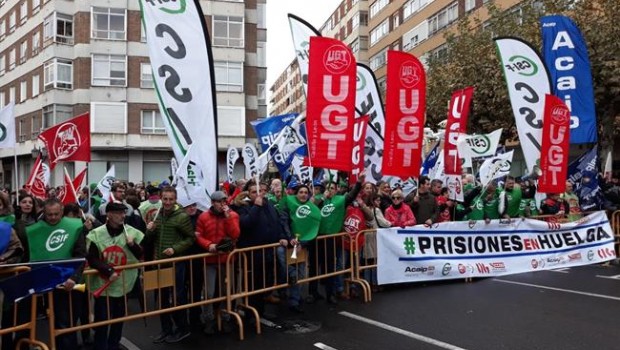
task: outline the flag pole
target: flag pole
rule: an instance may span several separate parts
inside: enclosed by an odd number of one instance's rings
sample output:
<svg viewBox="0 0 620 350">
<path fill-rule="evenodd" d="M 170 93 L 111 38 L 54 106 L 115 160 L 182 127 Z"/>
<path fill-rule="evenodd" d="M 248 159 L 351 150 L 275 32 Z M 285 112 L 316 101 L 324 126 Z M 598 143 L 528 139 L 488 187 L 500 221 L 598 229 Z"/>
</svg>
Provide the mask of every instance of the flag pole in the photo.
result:
<svg viewBox="0 0 620 350">
<path fill-rule="evenodd" d="M 19 187 L 20 189 L 19 182 L 18 167 L 17 162 L 17 158 L 16 147 L 13 147 L 14 153 L 14 157 L 15 183 L 16 203 L 18 206 L 19 204 Z"/>
</svg>

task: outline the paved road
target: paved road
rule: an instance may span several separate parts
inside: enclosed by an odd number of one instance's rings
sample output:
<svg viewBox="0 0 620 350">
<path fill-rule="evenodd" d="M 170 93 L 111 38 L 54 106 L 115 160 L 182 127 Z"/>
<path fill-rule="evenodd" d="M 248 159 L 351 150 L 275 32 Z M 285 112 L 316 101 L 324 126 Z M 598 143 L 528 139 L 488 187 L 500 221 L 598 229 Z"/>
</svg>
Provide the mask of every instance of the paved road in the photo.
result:
<svg viewBox="0 0 620 350">
<path fill-rule="evenodd" d="M 371 349 L 408 350 L 413 349 L 524 350 L 620 349 L 616 324 L 620 309 L 620 267 L 587 266 L 556 271 L 545 271 L 478 280 L 470 284 L 459 281 L 398 286 L 374 295 L 371 303 L 363 304 L 357 300 L 342 302 L 334 307 L 322 302 L 306 307 L 306 312 L 301 317 L 291 314 L 284 305 L 277 310 L 279 317 L 275 322 L 291 326 L 291 322 L 308 321 L 321 326 L 320 330 L 311 333 L 297 334 L 264 327 L 262 336 L 246 331 L 246 340 L 240 341 L 233 335 L 219 335 L 208 337 L 198 331 L 180 344 L 154 345 L 149 338 L 159 332 L 159 319 L 150 319 L 146 328 L 142 322 L 126 324 L 125 333 L 129 350 L 186 349 L 250 349 L 254 350 L 273 349 Z"/>
</svg>

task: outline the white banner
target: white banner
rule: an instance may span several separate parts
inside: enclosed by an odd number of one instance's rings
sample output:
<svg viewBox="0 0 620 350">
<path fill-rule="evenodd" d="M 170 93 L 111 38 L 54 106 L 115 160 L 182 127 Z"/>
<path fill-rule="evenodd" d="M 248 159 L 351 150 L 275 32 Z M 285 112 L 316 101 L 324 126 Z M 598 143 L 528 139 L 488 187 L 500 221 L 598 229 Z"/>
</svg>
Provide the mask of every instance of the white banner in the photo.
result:
<svg viewBox="0 0 620 350">
<path fill-rule="evenodd" d="M 98 183 L 97 188 L 101 193 L 101 200 L 100 209 L 110 200 L 111 191 L 111 187 L 115 179 L 115 167 L 113 164 L 104 176 Z"/>
<path fill-rule="evenodd" d="M 481 166 L 479 172 L 481 184 L 486 187 L 491 180 L 497 179 L 510 174 L 511 167 L 513 155 L 514 151 L 507 152 L 497 155 L 492 158 L 486 159 Z"/>
<path fill-rule="evenodd" d="M 519 39 L 507 37 L 495 39 L 506 81 L 520 141 L 529 174 L 538 164 L 541 154 L 541 144 L 545 94 L 550 94 L 551 90 L 549 74 L 539 55 L 531 45 Z"/>
<path fill-rule="evenodd" d="M 495 155 L 501 136 L 503 129 L 499 129 L 487 134 L 473 134 L 475 135 L 459 134 L 457 141 L 457 147 L 459 156 L 464 159 L 463 167 L 472 167 L 472 158 L 485 157 Z"/>
<path fill-rule="evenodd" d="M 293 174 L 297 176 L 300 182 L 307 184 L 312 183 L 313 178 L 313 174 L 314 168 L 309 166 L 303 165 L 304 157 L 299 155 L 295 155 L 292 160 Z"/>
<path fill-rule="evenodd" d="M 204 210 L 202 211 L 209 209 L 203 204 L 210 201 L 205 188 L 195 181 L 196 174 L 193 172 L 192 159 L 196 158 L 194 154 L 199 150 L 192 144 L 189 147 L 185 156 L 178 165 L 178 169 L 174 175 L 173 182 L 176 183 L 177 193 L 177 202 L 183 206 L 187 206 L 196 203 L 199 209 Z"/>
<path fill-rule="evenodd" d="M 605 212 L 600 211 L 583 218 L 577 222 L 562 224 L 549 223 L 531 219 L 518 219 L 509 221 L 493 220 L 489 225 L 479 220 L 473 225 L 467 222 L 448 222 L 427 227 L 420 225 L 404 229 L 394 228 L 377 230 L 378 263 L 378 283 L 383 284 L 474 277 L 487 277 L 600 263 L 615 259 L 614 236 Z"/>
<path fill-rule="evenodd" d="M 254 145 L 247 142 L 242 149 L 243 162 L 245 166 L 245 179 L 252 179 L 259 174 L 258 159 L 258 154 L 256 149 Z"/>
<path fill-rule="evenodd" d="M 292 14 L 288 14 L 289 24 L 291 32 L 297 61 L 301 74 L 302 85 L 306 96 L 308 91 L 307 81 L 309 66 L 309 56 L 310 36 L 321 36 L 321 34 L 312 26 L 304 20 Z"/>
<path fill-rule="evenodd" d="M 217 142 L 215 88 L 213 78 L 213 67 L 210 43 L 207 39 L 204 17 L 197 1 L 186 1 L 167 2 L 140 0 L 142 17 L 147 39 L 150 60 L 162 118 L 176 159 L 181 164 L 190 144 L 196 148 L 189 163 L 195 176 L 188 179 L 187 187 L 202 188 L 210 193 L 216 190 L 218 182 L 217 173 Z M 208 195 L 205 195 L 206 200 L 197 204 L 203 207 L 208 207 L 210 203 Z"/>
<path fill-rule="evenodd" d="M 14 102 L 10 101 L 7 105 L 0 110 L 0 148 L 10 148 L 15 147 L 16 143 L 14 109 Z"/>
<path fill-rule="evenodd" d="M 239 158 L 239 153 L 237 149 L 235 147 L 229 146 L 227 153 L 227 181 L 231 184 L 234 180 L 233 171 L 234 173 L 234 166 L 237 161 Z"/>
<path fill-rule="evenodd" d="M 444 182 L 444 187 L 448 187 L 448 199 L 457 200 L 455 201 L 464 202 L 464 195 L 463 191 L 461 175 L 445 175 Z"/>
</svg>

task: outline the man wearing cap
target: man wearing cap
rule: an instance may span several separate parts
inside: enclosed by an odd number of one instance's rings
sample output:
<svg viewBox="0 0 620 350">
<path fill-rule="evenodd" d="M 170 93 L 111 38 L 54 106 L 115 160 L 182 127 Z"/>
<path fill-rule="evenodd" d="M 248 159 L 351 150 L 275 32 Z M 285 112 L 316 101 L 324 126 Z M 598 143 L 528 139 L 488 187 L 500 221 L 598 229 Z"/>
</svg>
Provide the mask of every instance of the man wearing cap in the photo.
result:
<svg viewBox="0 0 620 350">
<path fill-rule="evenodd" d="M 106 224 L 94 229 L 86 236 L 88 252 L 87 258 L 90 266 L 99 272 L 98 276 L 92 276 L 87 279 L 90 291 L 95 291 L 101 288 L 109 281 L 109 286 L 102 291 L 101 298 L 95 298 L 94 307 L 94 321 L 98 322 L 125 316 L 126 305 L 125 300 L 125 295 L 130 292 L 133 288 L 138 276 L 138 269 L 128 269 L 116 272 L 113 267 L 138 263 L 142 253 L 142 248 L 140 244 L 144 236 L 142 232 L 130 226 L 124 224 L 126 209 L 125 205 L 120 202 L 110 202 L 106 207 L 106 214 L 107 220 Z M 94 349 L 98 350 L 119 349 L 122 335 L 123 322 L 95 328 Z"/>
<path fill-rule="evenodd" d="M 197 221 L 196 230 L 197 243 L 204 249 L 210 253 L 216 254 L 218 245 L 225 240 L 234 242 L 238 239 L 240 232 L 239 219 L 239 215 L 228 207 L 227 202 L 227 197 L 223 191 L 214 191 L 210 197 L 212 205 L 209 210 L 201 214 Z M 225 265 L 227 258 L 227 254 L 220 254 L 205 258 L 207 283 L 206 300 L 210 300 L 215 296 L 216 286 L 223 287 L 225 279 Z M 208 304 L 205 309 L 206 317 L 205 333 L 210 335 L 215 333 L 215 319 L 213 311 L 213 304 Z M 228 318 L 222 327 L 226 333 L 232 330 Z M 224 272 L 218 277 L 218 271 Z"/>
</svg>

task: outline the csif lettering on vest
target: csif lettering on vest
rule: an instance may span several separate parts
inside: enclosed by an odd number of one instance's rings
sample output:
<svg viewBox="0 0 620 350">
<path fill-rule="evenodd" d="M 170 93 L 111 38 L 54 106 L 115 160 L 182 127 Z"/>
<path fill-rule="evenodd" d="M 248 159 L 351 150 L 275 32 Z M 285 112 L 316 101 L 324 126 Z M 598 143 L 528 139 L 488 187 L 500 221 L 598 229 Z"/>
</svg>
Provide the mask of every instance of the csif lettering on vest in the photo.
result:
<svg viewBox="0 0 620 350">
<path fill-rule="evenodd" d="M 397 51 L 388 51 L 386 106 L 386 127 L 382 170 L 384 175 L 393 175 L 405 180 L 410 177 L 418 177 L 420 172 L 421 155 L 423 134 L 424 116 L 426 105 L 426 79 L 423 65 L 415 56 Z"/>
<path fill-rule="evenodd" d="M 310 37 L 310 58 L 308 84 L 308 100 L 314 102 L 308 104 L 306 119 L 310 164 L 315 167 L 324 167 L 351 172 L 352 166 L 353 133 L 355 106 L 355 74 L 356 68 L 354 56 L 346 45 L 337 40 L 320 37 Z"/>
</svg>

